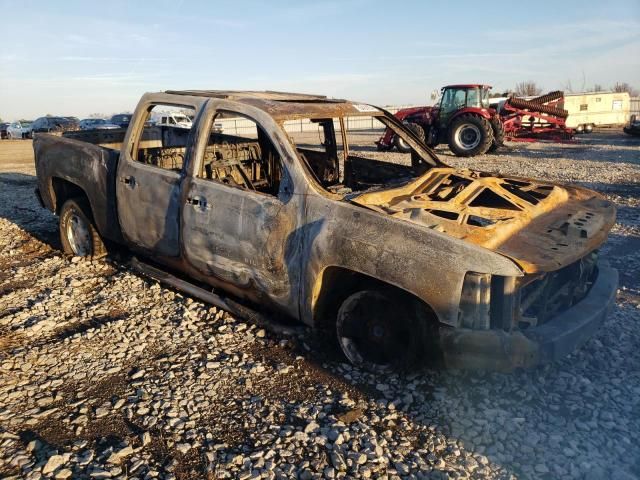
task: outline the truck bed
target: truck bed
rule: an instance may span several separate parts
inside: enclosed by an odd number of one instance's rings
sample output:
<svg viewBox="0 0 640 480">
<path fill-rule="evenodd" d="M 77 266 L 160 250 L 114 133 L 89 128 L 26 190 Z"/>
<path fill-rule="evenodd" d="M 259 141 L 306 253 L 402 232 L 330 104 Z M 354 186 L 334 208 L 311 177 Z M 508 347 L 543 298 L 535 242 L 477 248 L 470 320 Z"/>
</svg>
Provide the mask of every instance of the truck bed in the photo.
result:
<svg viewBox="0 0 640 480">
<path fill-rule="evenodd" d="M 45 207 L 57 214 L 61 206 L 57 199 L 66 189 L 81 190 L 85 193 L 89 200 L 96 225 L 101 235 L 105 238 L 116 241 L 121 241 L 121 234 L 118 222 L 115 199 L 116 170 L 120 153 L 115 144 L 106 143 L 101 145 L 90 142 L 93 132 L 74 132 L 73 139 L 66 135 L 62 137 L 48 134 L 35 134 L 33 143 L 38 187 L 37 188 Z M 93 141 L 98 139 L 93 135 Z"/>
</svg>

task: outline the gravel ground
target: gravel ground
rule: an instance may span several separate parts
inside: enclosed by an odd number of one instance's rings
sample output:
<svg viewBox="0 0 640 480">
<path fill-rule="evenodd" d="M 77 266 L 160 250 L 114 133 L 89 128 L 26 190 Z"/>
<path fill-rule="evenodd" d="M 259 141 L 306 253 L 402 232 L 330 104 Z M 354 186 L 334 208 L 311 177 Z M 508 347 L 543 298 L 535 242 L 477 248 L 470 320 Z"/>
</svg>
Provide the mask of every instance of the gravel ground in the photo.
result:
<svg viewBox="0 0 640 480">
<path fill-rule="evenodd" d="M 580 349 L 562 361 L 533 370 L 506 374 L 427 369 L 407 375 L 374 376 L 346 365 L 332 348 L 322 348 L 311 333 L 293 338 L 274 335 L 136 275 L 115 261 L 93 262 L 61 256 L 55 217 L 39 207 L 32 193 L 35 183 L 30 141 L 0 141 L 0 478 L 244 478 L 425 478 L 640 479 L 640 141 L 617 133 L 602 132 L 583 137 L 575 144 L 512 144 L 499 154 L 462 161 L 439 149 L 445 161 L 461 166 L 581 184 L 603 192 L 618 205 L 618 220 L 603 253 L 621 273 L 617 303 L 604 328 Z M 372 152 L 373 134 L 361 134 L 361 150 L 389 159 L 400 154 Z"/>
</svg>

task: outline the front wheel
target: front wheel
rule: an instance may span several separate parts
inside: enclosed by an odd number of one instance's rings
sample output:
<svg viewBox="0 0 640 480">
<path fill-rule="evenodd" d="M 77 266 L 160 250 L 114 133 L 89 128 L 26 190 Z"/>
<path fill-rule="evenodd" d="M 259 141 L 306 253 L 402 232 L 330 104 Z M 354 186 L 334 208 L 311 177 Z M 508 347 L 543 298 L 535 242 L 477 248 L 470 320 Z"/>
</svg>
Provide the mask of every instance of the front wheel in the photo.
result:
<svg viewBox="0 0 640 480">
<path fill-rule="evenodd" d="M 457 156 L 466 157 L 470 157 L 486 153 L 493 141 L 493 133 L 491 125 L 488 120 L 480 116 L 472 114 L 463 114 L 453 120 L 449 128 L 448 142 L 450 150 Z"/>
<path fill-rule="evenodd" d="M 422 352 L 427 348 L 426 319 L 418 313 L 414 303 L 399 295 L 377 290 L 362 290 L 347 297 L 339 308 L 336 324 L 337 338 L 343 353 L 353 365 L 373 371 L 385 371 L 396 368 L 407 368 L 415 366 L 422 357 Z"/>
<path fill-rule="evenodd" d="M 60 212 L 60 221 L 59 226 L 61 241 L 64 251 L 67 255 L 89 257 L 96 259 L 104 257 L 107 253 L 106 248 L 93 222 L 90 207 L 87 200 L 81 198 L 74 198 L 66 201 L 63 205 Z"/>
<path fill-rule="evenodd" d="M 423 128 L 418 124 L 413 122 L 405 123 L 406 128 L 413 132 L 420 140 L 424 142 L 425 138 L 425 133 Z M 394 142 L 397 149 L 399 151 L 402 153 L 410 153 L 412 149 L 408 143 L 402 138 L 396 135 Z"/>
</svg>

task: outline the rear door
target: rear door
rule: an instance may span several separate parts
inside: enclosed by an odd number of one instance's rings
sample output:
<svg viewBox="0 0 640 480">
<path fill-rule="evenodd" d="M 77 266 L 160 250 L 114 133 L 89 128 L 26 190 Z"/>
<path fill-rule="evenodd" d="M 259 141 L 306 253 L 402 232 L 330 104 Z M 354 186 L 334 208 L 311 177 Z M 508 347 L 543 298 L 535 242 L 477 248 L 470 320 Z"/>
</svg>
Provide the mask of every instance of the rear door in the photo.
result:
<svg viewBox="0 0 640 480">
<path fill-rule="evenodd" d="M 194 114 L 202 103 L 189 99 L 192 97 L 176 98 L 175 103 L 167 102 L 167 95 L 155 97 L 150 95 L 143 97 L 136 111 L 123 145 L 118 167 L 116 188 L 118 215 L 124 238 L 134 248 L 145 250 L 161 256 L 176 257 L 180 254 L 179 240 L 180 236 L 180 204 L 182 182 L 185 176 L 185 170 L 193 137 L 191 130 L 145 124 L 154 110 L 176 109 L 178 111 L 186 110 Z"/>
<path fill-rule="evenodd" d="M 213 112 L 200 122 L 206 129 L 206 149 L 201 139 L 198 156 L 193 163 L 193 172 L 185 189 L 182 220 L 183 256 L 193 267 L 240 296 L 264 299 L 293 315 L 298 315 L 298 295 L 300 264 L 298 221 L 302 196 L 293 195 L 293 183 L 283 159 L 283 152 L 266 132 L 262 122 L 258 124 L 251 115 L 249 106 L 236 105 L 236 110 L 224 109 L 223 134 L 217 131 Z M 269 121 L 276 127 L 275 123 L 268 116 L 264 121 Z"/>
</svg>

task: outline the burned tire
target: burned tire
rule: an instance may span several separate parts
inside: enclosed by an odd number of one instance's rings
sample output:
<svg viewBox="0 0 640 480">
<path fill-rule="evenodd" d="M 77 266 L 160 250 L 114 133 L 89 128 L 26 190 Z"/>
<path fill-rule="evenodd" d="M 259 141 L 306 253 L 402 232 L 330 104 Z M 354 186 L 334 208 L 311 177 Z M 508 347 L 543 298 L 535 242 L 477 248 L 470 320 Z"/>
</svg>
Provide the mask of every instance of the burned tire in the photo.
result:
<svg viewBox="0 0 640 480">
<path fill-rule="evenodd" d="M 418 313 L 415 302 L 408 300 L 401 295 L 380 290 L 362 290 L 348 296 L 339 308 L 336 323 L 337 340 L 343 353 L 353 365 L 377 372 L 415 367 L 423 357 L 422 353 L 427 347 L 427 320 Z"/>
<path fill-rule="evenodd" d="M 425 133 L 423 128 L 417 123 L 410 122 L 405 124 L 406 128 L 412 131 L 420 140 L 424 142 L 425 138 Z M 396 135 L 394 138 L 394 143 L 398 151 L 402 153 L 410 153 L 412 149 L 406 141 L 400 137 Z"/>
<path fill-rule="evenodd" d="M 504 127 L 501 121 L 498 117 L 492 117 L 490 121 L 493 133 L 493 140 L 491 145 L 488 150 L 488 152 L 495 152 L 499 148 L 504 146 L 504 135 L 505 137 Z"/>
<path fill-rule="evenodd" d="M 107 253 L 106 248 L 94 224 L 89 204 L 87 200 L 83 198 L 74 198 L 66 200 L 61 209 L 59 227 L 61 241 L 64 253 L 73 256 L 78 256 L 89 257 L 93 259 L 98 259 L 104 257 Z"/>
<path fill-rule="evenodd" d="M 448 145 L 451 150 L 456 156 L 465 157 L 470 157 L 483 154 L 487 151 L 492 144 L 493 140 L 493 131 L 490 122 L 484 118 L 480 116 L 472 114 L 463 114 L 453 120 L 449 126 L 448 139 Z"/>
</svg>

